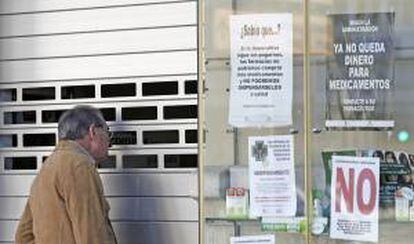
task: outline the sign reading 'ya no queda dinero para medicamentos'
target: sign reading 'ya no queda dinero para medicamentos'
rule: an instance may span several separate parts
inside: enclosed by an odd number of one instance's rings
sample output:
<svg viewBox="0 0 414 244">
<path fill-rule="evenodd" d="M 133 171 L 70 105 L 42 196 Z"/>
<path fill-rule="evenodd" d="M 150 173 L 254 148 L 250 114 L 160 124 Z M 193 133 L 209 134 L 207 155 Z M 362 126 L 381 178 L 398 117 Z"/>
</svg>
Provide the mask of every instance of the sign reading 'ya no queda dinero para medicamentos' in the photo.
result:
<svg viewBox="0 0 414 244">
<path fill-rule="evenodd" d="M 292 123 L 292 43 L 292 14 L 287 13 L 285 14 L 271 14 L 237 15 L 231 16 L 231 79 L 229 113 L 229 123 L 236 127 L 277 126 L 286 126 Z"/>
<path fill-rule="evenodd" d="M 327 65 L 326 94 L 326 127 L 364 127 L 376 128 L 385 127 L 389 128 L 394 126 L 393 116 L 394 72 L 393 34 L 394 24 L 394 13 L 367 13 L 365 14 L 338 14 L 329 16 L 329 26 L 331 30 L 328 45 L 329 54 Z"/>
</svg>

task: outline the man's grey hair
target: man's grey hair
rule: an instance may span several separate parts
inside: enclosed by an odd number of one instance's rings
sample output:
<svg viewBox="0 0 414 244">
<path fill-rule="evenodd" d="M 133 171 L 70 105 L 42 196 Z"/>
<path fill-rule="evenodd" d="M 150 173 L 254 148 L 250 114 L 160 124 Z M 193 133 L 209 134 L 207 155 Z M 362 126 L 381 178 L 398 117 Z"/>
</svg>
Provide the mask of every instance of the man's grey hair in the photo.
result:
<svg viewBox="0 0 414 244">
<path fill-rule="evenodd" d="M 106 123 L 100 110 L 97 109 L 91 106 L 83 105 L 79 105 L 67 111 L 59 118 L 58 127 L 58 136 L 60 141 L 64 139 L 69 140 L 75 140 L 83 138 L 89 131 L 89 127 L 93 124 L 98 127 L 105 127 Z"/>
</svg>

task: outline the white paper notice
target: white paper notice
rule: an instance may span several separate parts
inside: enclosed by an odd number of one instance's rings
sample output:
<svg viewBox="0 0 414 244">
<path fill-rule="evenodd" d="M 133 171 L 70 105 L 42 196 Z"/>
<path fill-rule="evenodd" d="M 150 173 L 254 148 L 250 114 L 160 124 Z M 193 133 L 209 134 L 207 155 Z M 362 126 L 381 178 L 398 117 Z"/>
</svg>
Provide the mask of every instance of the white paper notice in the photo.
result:
<svg viewBox="0 0 414 244">
<path fill-rule="evenodd" d="M 235 15 L 231 17 L 231 81 L 229 115 L 229 123 L 236 127 L 263 126 L 283 126 L 292 124 L 292 45 L 293 41 L 292 28 L 292 13 L 279 14 Z"/>
<path fill-rule="evenodd" d="M 230 240 L 230 244 L 275 244 L 275 239 L 274 235 L 260 235 L 256 236 L 249 236 L 231 237 Z"/>
<path fill-rule="evenodd" d="M 250 217 L 256 217 L 260 216 L 267 217 L 285 217 L 294 216 L 296 212 L 296 191 L 295 182 L 294 159 L 294 149 L 293 136 L 289 135 L 277 136 L 253 137 L 249 137 L 249 174 L 250 196 Z"/>
<path fill-rule="evenodd" d="M 332 172 L 331 195 L 331 218 L 330 237 L 339 239 L 378 242 L 378 214 L 379 192 L 379 158 L 363 157 L 337 156 L 332 156 Z"/>
</svg>

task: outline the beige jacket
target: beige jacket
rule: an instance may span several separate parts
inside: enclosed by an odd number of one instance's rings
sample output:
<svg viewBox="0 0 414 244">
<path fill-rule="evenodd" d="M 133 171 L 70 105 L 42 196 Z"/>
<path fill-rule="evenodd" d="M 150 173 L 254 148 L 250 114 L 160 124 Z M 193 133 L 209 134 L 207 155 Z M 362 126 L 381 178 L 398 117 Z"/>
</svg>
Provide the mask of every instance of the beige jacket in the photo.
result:
<svg viewBox="0 0 414 244">
<path fill-rule="evenodd" d="M 110 222 L 108 218 L 109 206 L 103 194 L 103 189 L 101 180 L 94 165 L 94 161 L 84 148 L 73 141 L 60 141 L 52 155 L 47 159 L 33 183 L 27 204 L 18 226 L 16 234 L 16 244 L 116 244 L 116 239 Z"/>
</svg>

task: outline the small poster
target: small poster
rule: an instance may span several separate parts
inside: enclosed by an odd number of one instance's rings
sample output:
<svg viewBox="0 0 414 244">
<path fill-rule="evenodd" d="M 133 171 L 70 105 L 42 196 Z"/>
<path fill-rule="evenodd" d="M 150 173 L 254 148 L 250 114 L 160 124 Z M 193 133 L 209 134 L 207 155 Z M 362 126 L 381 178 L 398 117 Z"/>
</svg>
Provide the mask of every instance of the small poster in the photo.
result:
<svg viewBox="0 0 414 244">
<path fill-rule="evenodd" d="M 231 237 L 230 240 L 230 244 L 275 244 L 275 236 L 273 235 L 259 235 L 255 236 L 249 236 Z"/>
<path fill-rule="evenodd" d="M 376 149 L 378 150 L 368 150 L 368 156 L 377 157 L 380 161 L 380 188 L 379 192 L 380 196 L 380 207 L 392 207 L 395 205 L 396 199 L 395 197 L 397 190 L 405 186 L 412 188 L 411 170 L 408 160 L 408 155 L 404 152 Z"/>
<path fill-rule="evenodd" d="M 232 219 L 247 219 L 248 217 L 248 194 L 247 189 L 240 187 L 231 187 L 226 189 L 226 214 L 227 218 Z"/>
<path fill-rule="evenodd" d="M 253 137 L 249 137 L 249 173 L 250 195 L 250 217 L 269 217 L 273 216 L 278 217 L 283 217 L 295 216 L 297 206 L 294 164 L 294 147 L 292 134 L 291 135 L 275 136 Z"/>
<path fill-rule="evenodd" d="M 306 225 L 307 225 L 305 217 L 263 217 L 261 220 L 261 230 L 267 232 L 279 232 L 300 233 L 304 233 L 306 230 Z"/>
<path fill-rule="evenodd" d="M 290 125 L 292 122 L 292 52 L 293 35 L 292 34 L 292 14 L 288 13 L 282 14 L 271 14 L 237 15 L 231 16 L 231 79 L 229 113 L 229 124 L 235 127 L 270 126 L 283 126 Z"/>
<path fill-rule="evenodd" d="M 330 236 L 332 238 L 350 240 L 378 242 L 378 219 L 379 197 L 379 169 L 380 165 L 379 158 L 367 157 L 332 156 L 332 171 L 331 194 L 331 213 Z"/>
<path fill-rule="evenodd" d="M 365 14 L 340 14 L 330 15 L 330 25 L 332 37 L 328 37 L 328 48 L 330 55 L 327 64 L 326 95 L 326 126 L 344 128 L 356 127 L 363 128 L 390 128 L 394 126 L 393 114 L 394 110 L 394 89 L 395 85 L 394 76 L 394 43 L 393 39 L 394 23 L 394 13 L 367 13 Z"/>
</svg>

